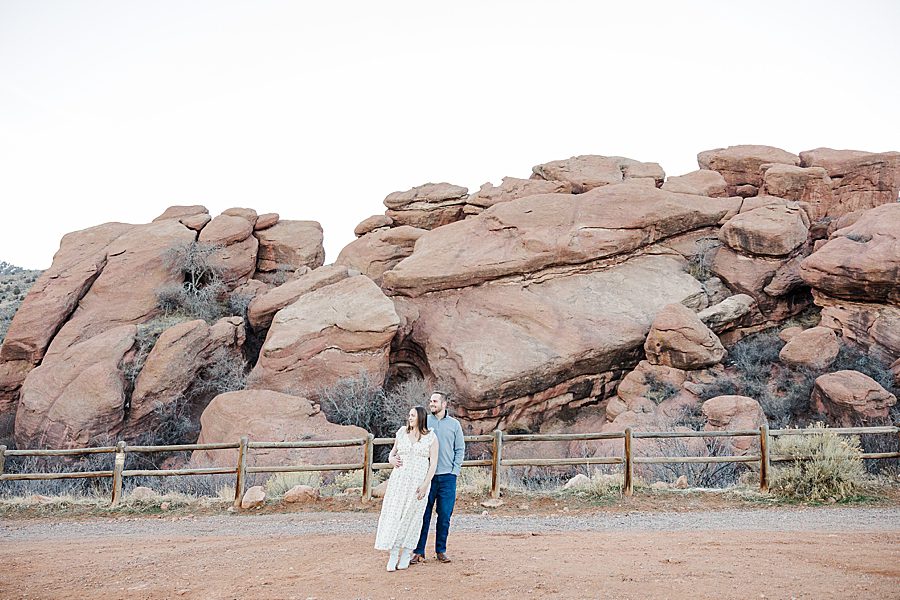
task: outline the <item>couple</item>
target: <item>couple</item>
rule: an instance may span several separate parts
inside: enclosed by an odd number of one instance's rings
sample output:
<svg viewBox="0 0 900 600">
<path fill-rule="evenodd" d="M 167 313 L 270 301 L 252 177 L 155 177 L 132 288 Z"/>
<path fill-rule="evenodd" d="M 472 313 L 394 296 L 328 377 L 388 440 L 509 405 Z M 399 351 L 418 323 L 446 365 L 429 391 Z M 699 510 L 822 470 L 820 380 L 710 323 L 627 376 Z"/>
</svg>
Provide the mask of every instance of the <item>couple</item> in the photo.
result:
<svg viewBox="0 0 900 600">
<path fill-rule="evenodd" d="M 437 519 L 435 548 L 437 560 L 444 563 L 451 562 L 445 553 L 450 521 L 456 498 L 456 481 L 460 471 L 465 451 L 464 436 L 459 422 L 447 414 L 448 397 L 445 392 L 435 391 L 429 399 L 429 415 L 421 405 L 410 409 L 406 425 L 398 430 L 389 460 L 393 468 L 383 503 L 376 536 L 375 549 L 390 551 L 386 570 L 406 569 L 409 565 L 425 561 L 425 548 L 432 511 L 436 504 Z"/>
</svg>

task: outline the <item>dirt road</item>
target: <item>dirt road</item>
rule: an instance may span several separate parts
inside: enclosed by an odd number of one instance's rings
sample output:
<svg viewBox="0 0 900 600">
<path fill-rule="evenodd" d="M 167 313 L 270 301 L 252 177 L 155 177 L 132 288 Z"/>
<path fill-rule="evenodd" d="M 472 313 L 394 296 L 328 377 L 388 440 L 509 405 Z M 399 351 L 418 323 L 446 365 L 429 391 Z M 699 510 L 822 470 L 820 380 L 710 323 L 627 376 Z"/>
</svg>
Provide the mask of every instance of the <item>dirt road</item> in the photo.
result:
<svg viewBox="0 0 900 600">
<path fill-rule="evenodd" d="M 384 572 L 385 556 L 372 550 L 375 514 L 311 513 L 118 518 L 11 520 L 0 522 L 0 599 L 128 599 L 485 598 L 736 598 L 898 598 L 900 587 L 900 508 L 829 508 L 580 514 L 571 516 L 487 517 L 473 514 L 455 517 L 450 550 L 454 562 L 446 566 L 432 561 L 404 572 Z"/>
</svg>

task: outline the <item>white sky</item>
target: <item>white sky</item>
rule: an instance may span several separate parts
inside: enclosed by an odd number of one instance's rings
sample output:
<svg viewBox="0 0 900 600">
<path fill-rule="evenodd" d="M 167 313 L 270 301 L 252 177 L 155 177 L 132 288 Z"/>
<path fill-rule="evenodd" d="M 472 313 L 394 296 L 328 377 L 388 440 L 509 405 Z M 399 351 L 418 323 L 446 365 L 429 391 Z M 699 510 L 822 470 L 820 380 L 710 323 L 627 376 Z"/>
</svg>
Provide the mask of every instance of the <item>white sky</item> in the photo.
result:
<svg viewBox="0 0 900 600">
<path fill-rule="evenodd" d="M 323 223 L 328 263 L 353 236 L 352 229 L 362 218 L 385 211 L 381 202 L 388 193 L 430 181 L 447 181 L 471 188 L 506 175 L 528 177 L 532 165 L 579 154 L 620 155 L 661 164 L 670 176 L 696 169 L 697 151 L 741 143 L 771 144 L 795 152 L 820 146 L 882 151 L 900 148 L 900 1 L 807 2 L 610 2 L 524 1 L 380 2 L 74 1 L 0 0 L 0 259 L 29 268 L 47 268 L 63 233 L 108 221 L 148 222 L 171 204 L 205 204 L 214 215 L 231 206 L 247 206 L 288 219 L 312 219 Z"/>
</svg>

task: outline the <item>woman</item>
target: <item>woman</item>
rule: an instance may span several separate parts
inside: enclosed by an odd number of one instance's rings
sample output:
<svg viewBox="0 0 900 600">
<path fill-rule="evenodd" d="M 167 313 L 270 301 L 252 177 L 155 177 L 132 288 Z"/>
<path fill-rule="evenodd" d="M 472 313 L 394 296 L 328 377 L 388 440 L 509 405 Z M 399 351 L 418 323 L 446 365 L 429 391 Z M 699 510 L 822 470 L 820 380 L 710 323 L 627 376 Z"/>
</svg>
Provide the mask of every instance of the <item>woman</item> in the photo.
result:
<svg viewBox="0 0 900 600">
<path fill-rule="evenodd" d="M 397 431 L 394 445 L 390 453 L 391 462 L 397 464 L 391 473 L 379 520 L 375 545 L 376 550 L 390 550 L 387 566 L 388 571 L 408 568 L 412 552 L 418 540 L 431 483 L 437 465 L 438 451 L 437 437 L 427 429 L 427 413 L 423 407 L 417 405 L 409 411 L 406 425 Z"/>
</svg>

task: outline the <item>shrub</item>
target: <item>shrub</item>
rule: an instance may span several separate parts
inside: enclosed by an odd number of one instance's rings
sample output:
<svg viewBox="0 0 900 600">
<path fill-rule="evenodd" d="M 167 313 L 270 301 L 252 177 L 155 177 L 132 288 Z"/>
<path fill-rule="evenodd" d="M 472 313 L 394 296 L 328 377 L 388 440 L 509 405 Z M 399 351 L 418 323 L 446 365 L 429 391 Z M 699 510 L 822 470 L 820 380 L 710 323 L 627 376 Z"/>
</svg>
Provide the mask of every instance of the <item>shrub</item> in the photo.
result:
<svg viewBox="0 0 900 600">
<path fill-rule="evenodd" d="M 860 443 L 858 437 L 841 437 L 818 424 L 812 427 L 822 432 L 814 435 L 784 436 L 777 438 L 772 445 L 772 454 L 806 458 L 774 469 L 770 489 L 777 495 L 787 499 L 814 502 L 837 502 L 856 496 L 864 484 L 866 476 L 862 460 Z"/>
<path fill-rule="evenodd" d="M 651 374 L 645 377 L 645 382 L 648 388 L 644 396 L 652 401 L 657 405 L 673 396 L 679 392 L 681 388 L 671 383 L 659 380 L 655 375 Z"/>
<path fill-rule="evenodd" d="M 361 373 L 358 377 L 339 380 L 334 386 L 320 390 L 319 395 L 321 407 L 329 421 L 345 425 L 354 425 L 365 429 L 378 437 L 393 437 L 399 427 L 405 423 L 409 409 L 413 406 L 424 403 L 426 394 L 423 380 L 416 379 L 408 380 L 388 392 L 373 383 L 367 374 Z"/>
<path fill-rule="evenodd" d="M 673 482 L 684 475 L 691 487 L 714 488 L 723 488 L 733 486 L 746 467 L 738 463 L 674 463 L 670 464 L 638 464 L 635 473 L 647 481 L 660 481 Z M 699 455 L 686 438 L 673 438 L 658 441 L 650 446 L 642 445 L 636 449 L 636 456 L 651 456 L 686 457 Z M 725 456 L 733 454 L 731 444 L 726 437 L 701 438 L 706 445 L 705 454 L 709 456 Z"/>
<path fill-rule="evenodd" d="M 221 245 L 192 241 L 169 248 L 163 256 L 168 267 L 178 271 L 184 278 L 183 285 L 173 284 L 160 287 L 156 292 L 158 306 L 167 316 L 179 313 L 191 318 L 199 318 L 211 323 L 225 315 L 230 307 L 225 305 L 227 289 L 222 279 L 222 271 L 214 262 L 213 257 L 222 249 Z"/>
<path fill-rule="evenodd" d="M 472 467 L 462 468 L 457 481 L 457 488 L 460 492 L 478 495 L 484 495 L 490 492 L 491 486 L 491 472 L 490 468 Z"/>
<path fill-rule="evenodd" d="M 697 252 L 689 259 L 688 268 L 688 273 L 696 279 L 700 281 L 705 281 L 711 278 L 711 257 L 714 250 L 721 246 L 721 242 L 714 236 L 699 238 L 695 243 L 697 246 Z"/>
</svg>

